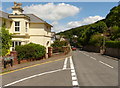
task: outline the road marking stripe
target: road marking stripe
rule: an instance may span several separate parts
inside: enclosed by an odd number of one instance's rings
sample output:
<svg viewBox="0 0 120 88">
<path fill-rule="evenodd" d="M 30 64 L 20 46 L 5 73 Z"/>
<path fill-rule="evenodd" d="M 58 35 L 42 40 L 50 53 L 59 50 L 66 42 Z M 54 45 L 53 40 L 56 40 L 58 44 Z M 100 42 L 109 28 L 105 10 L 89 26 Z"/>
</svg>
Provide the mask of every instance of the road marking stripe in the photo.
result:
<svg viewBox="0 0 120 88">
<path fill-rule="evenodd" d="M 28 79 L 34 78 L 35 77 L 44 75 L 57 72 L 60 71 L 64 70 L 63 69 L 59 69 L 57 70 L 51 71 L 42 73 L 35 75 L 24 78 L 13 82 L 5 85 L 3 87 L 11 86 L 11 85 L 24 81 Z"/>
<path fill-rule="evenodd" d="M 93 57 L 89 57 L 95 60 L 97 60 L 97 59 Z"/>
<path fill-rule="evenodd" d="M 71 70 L 72 73 L 76 71 L 72 69 Z"/>
<path fill-rule="evenodd" d="M 78 80 L 76 74 L 74 66 L 72 59 L 72 56 L 70 56 L 70 60 L 69 58 L 70 62 L 71 73 L 72 79 L 72 84 L 73 88 L 77 86 L 79 88 Z"/>
<path fill-rule="evenodd" d="M 0 73 L 0 75 L 3 75 L 11 73 L 22 70 L 33 67 L 46 64 L 58 61 L 65 59 L 66 58 L 61 58 L 63 59 L 59 59 L 55 60 L 42 63 L 29 66 L 18 69 L 8 72 L 2 73 Z"/>
<path fill-rule="evenodd" d="M 64 62 L 63 69 L 66 69 L 67 68 L 67 64 L 68 58 L 66 58 Z"/>
<path fill-rule="evenodd" d="M 113 67 L 112 66 L 101 61 L 98 61 L 101 63 L 111 68 L 115 68 Z"/>
<path fill-rule="evenodd" d="M 78 86 L 78 81 L 72 81 L 73 86 Z"/>
<path fill-rule="evenodd" d="M 77 80 L 77 78 L 76 77 L 72 77 L 72 80 Z"/>
</svg>

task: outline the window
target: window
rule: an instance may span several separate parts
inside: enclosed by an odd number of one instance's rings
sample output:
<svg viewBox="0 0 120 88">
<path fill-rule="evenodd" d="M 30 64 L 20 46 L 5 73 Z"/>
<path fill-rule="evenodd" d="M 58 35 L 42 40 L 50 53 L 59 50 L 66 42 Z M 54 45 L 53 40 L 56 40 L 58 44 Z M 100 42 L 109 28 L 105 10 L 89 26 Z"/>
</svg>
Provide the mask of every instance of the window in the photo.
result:
<svg viewBox="0 0 120 88">
<path fill-rule="evenodd" d="M 12 47 L 20 46 L 21 45 L 21 41 L 13 41 L 12 43 Z"/>
<path fill-rule="evenodd" d="M 28 30 L 28 23 L 26 21 L 26 33 Z"/>
<path fill-rule="evenodd" d="M 19 32 L 20 30 L 20 22 L 17 22 L 16 20 L 15 25 L 15 32 Z"/>
</svg>

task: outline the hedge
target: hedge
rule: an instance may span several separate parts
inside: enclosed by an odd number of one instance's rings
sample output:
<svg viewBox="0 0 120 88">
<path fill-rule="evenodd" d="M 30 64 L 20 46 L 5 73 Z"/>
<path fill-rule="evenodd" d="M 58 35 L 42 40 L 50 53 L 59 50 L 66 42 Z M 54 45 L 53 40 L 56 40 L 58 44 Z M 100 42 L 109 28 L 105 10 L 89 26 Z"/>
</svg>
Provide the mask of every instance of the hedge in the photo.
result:
<svg viewBox="0 0 120 88">
<path fill-rule="evenodd" d="M 43 46 L 38 44 L 30 43 L 29 44 L 18 46 L 16 46 L 15 50 L 17 51 L 18 55 L 18 59 L 32 59 L 39 58 L 44 56 L 46 52 L 46 48 Z"/>
<path fill-rule="evenodd" d="M 108 48 L 120 48 L 120 41 L 106 41 L 105 47 L 106 46 Z"/>
</svg>

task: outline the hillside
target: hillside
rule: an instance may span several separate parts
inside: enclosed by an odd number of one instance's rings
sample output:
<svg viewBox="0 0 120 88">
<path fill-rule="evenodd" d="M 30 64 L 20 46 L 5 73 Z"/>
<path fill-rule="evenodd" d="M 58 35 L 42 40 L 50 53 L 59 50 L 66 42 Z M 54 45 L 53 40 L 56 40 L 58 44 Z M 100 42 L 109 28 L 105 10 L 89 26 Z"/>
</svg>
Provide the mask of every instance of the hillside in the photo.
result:
<svg viewBox="0 0 120 88">
<path fill-rule="evenodd" d="M 112 41 L 119 40 L 120 38 L 120 5 L 118 6 L 116 6 L 111 9 L 108 15 L 107 15 L 105 19 L 99 21 L 92 24 L 82 26 L 74 28 L 71 29 L 63 32 L 57 33 L 60 34 L 62 36 L 66 37 L 66 38 L 70 40 L 68 41 L 72 44 L 71 45 L 79 46 L 77 47 L 82 46 L 93 44 L 91 45 L 101 46 L 103 41 L 103 36 L 100 36 L 103 34 L 106 38 L 106 40 L 114 40 Z M 75 34 L 78 37 L 74 37 Z M 77 40 L 77 44 L 76 42 Z"/>
</svg>

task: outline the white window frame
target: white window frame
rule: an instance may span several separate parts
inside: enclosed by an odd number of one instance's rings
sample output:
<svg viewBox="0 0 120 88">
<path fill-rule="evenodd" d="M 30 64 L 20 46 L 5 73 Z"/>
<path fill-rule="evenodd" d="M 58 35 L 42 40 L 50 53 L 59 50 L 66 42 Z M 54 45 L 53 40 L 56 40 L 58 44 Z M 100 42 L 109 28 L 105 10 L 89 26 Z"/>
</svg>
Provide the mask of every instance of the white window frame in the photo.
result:
<svg viewBox="0 0 120 88">
<path fill-rule="evenodd" d="M 20 32 L 20 21 L 15 21 L 14 23 L 14 32 L 17 32 L 15 33 Z M 15 22 L 19 22 L 19 26 L 15 26 Z M 16 31 L 15 28 L 18 27 L 19 27 L 19 31 Z"/>
<path fill-rule="evenodd" d="M 20 42 L 23 43 L 21 41 L 13 41 L 11 42 L 15 45 L 14 46 L 12 44 L 12 48 L 13 46 L 15 48 L 18 44 L 19 47 L 21 45 Z M 17 42 L 17 45 L 15 43 Z"/>
</svg>

